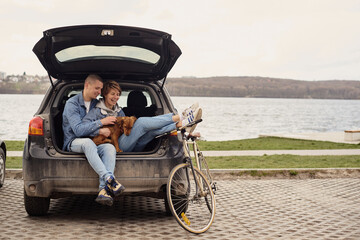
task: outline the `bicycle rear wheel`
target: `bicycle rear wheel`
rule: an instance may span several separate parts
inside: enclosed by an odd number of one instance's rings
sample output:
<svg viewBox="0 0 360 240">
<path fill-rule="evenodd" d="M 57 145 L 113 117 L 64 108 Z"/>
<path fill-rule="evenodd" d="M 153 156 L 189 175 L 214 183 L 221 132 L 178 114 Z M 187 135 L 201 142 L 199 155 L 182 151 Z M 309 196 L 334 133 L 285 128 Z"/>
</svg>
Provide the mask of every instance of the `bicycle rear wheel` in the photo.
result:
<svg viewBox="0 0 360 240">
<path fill-rule="evenodd" d="M 215 215 L 215 198 L 210 185 L 204 175 L 196 168 L 194 168 L 196 178 L 199 185 L 197 187 L 190 164 L 184 163 L 176 166 L 171 172 L 169 176 L 167 188 L 167 197 L 170 209 L 177 222 L 187 231 L 198 234 L 207 231 L 213 222 Z"/>
</svg>

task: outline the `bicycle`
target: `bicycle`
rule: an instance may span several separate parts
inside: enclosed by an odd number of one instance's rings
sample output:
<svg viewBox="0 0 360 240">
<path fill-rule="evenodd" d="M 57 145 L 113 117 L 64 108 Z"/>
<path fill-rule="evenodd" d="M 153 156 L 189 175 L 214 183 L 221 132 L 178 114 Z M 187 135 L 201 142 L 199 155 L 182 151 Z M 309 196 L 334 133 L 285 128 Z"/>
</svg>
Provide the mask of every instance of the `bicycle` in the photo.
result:
<svg viewBox="0 0 360 240">
<path fill-rule="evenodd" d="M 184 130 L 202 121 L 201 119 L 178 129 L 178 133 L 182 138 L 184 153 L 185 154 L 184 163 L 178 165 L 173 168 L 168 178 L 167 188 L 166 191 L 168 204 L 172 214 L 180 225 L 182 227 L 189 232 L 199 234 L 208 230 L 214 220 L 215 214 L 215 200 L 216 184 L 211 176 L 207 163 L 196 141 L 200 135 L 191 135 Z M 191 157 L 191 150 L 194 154 L 194 158 Z"/>
</svg>

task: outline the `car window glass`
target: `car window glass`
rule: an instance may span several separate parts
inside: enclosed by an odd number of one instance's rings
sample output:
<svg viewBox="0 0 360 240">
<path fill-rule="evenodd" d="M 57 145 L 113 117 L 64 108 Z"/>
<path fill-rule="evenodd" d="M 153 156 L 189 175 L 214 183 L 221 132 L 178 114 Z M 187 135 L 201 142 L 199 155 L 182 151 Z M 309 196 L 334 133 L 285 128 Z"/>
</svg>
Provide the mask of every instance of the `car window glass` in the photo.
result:
<svg viewBox="0 0 360 240">
<path fill-rule="evenodd" d="M 86 59 L 111 59 L 120 60 L 135 61 L 139 61 L 152 64 L 156 64 L 160 58 L 160 56 L 154 52 L 147 49 L 137 47 L 129 46 L 105 46 L 85 45 L 77 46 L 64 49 L 56 53 L 55 55 L 58 61 L 63 62 L 74 61 L 78 61 Z"/>
<path fill-rule="evenodd" d="M 119 100 L 118 101 L 118 105 L 122 107 L 127 107 L 127 101 L 129 93 L 133 91 L 132 89 L 128 90 L 122 90 L 122 92 Z M 148 107 L 155 103 L 152 100 L 150 93 L 146 91 L 141 91 L 145 96 L 147 100 L 147 104 L 146 107 Z"/>
<path fill-rule="evenodd" d="M 67 92 L 67 97 L 70 98 L 73 96 L 74 96 L 81 92 L 83 90 L 74 90 L 70 91 L 68 94 Z"/>
<path fill-rule="evenodd" d="M 122 89 L 122 92 L 120 97 L 118 101 L 118 105 L 121 107 L 127 107 L 127 102 L 128 96 L 130 92 L 134 91 L 134 89 Z M 144 90 L 135 90 L 137 91 L 141 91 L 144 95 L 146 97 L 147 103 L 146 107 L 148 107 L 154 104 L 156 104 L 155 101 L 155 100 L 148 91 Z M 73 89 L 64 93 L 64 99 L 65 101 L 70 98 L 76 95 L 82 91 L 84 89 L 80 88 L 82 89 Z M 98 99 L 102 98 L 101 97 L 100 94 L 97 98 Z"/>
</svg>

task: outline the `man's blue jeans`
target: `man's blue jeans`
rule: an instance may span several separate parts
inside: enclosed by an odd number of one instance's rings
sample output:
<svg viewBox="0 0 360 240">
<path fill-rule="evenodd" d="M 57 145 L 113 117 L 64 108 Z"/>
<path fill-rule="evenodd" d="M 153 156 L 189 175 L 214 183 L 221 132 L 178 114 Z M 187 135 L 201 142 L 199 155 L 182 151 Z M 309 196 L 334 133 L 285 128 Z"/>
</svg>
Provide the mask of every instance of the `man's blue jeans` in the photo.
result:
<svg viewBox="0 0 360 240">
<path fill-rule="evenodd" d="M 92 140 L 88 138 L 77 138 L 72 141 L 70 147 L 70 151 L 80 153 L 84 153 L 88 161 L 91 166 L 99 176 L 99 190 L 105 187 L 105 182 L 108 177 L 112 176 L 114 177 L 113 173 L 115 168 L 116 156 L 116 149 L 112 144 L 108 143 L 103 144 L 96 146 Z"/>
<path fill-rule="evenodd" d="M 133 127 L 129 136 L 127 136 L 124 134 L 120 136 L 119 141 L 119 148 L 124 152 L 132 152 L 130 151 L 138 152 L 142 151 L 145 146 L 156 136 L 176 129 L 176 123 L 172 119 L 173 113 L 168 113 L 170 114 L 161 115 L 153 117 L 141 117 L 137 119 Z"/>
</svg>

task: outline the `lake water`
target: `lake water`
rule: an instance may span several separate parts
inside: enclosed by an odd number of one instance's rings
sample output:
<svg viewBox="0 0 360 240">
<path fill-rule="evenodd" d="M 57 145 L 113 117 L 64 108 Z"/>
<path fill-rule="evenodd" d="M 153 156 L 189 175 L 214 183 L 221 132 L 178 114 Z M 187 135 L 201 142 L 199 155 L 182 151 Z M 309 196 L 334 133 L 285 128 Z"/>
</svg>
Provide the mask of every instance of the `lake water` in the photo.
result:
<svg viewBox="0 0 360 240">
<path fill-rule="evenodd" d="M 332 132 L 356 129 L 360 129 L 360 100 L 328 100 L 306 99 L 280 99 L 258 98 L 225 98 L 193 97 L 172 97 L 173 103 L 179 111 L 189 106 L 194 102 L 198 102 L 203 109 L 203 122 L 199 124 L 196 130 L 201 132 L 203 138 L 210 141 L 243 139 L 254 138 L 261 134 L 269 134 L 315 132 Z M 43 95 L 24 95 L 0 94 L 0 138 L 3 140 L 24 140 L 27 135 L 29 121 L 37 110 L 43 98 Z"/>
</svg>

